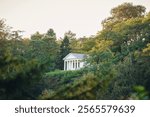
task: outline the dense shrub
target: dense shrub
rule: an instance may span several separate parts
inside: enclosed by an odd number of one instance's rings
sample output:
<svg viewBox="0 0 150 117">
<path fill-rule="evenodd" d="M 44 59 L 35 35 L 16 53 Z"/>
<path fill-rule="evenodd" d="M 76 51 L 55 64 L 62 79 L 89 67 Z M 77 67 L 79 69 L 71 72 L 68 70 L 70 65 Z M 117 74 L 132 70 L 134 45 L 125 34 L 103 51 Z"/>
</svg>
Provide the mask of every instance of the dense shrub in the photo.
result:
<svg viewBox="0 0 150 117">
<path fill-rule="evenodd" d="M 45 78 L 72 78 L 77 77 L 82 75 L 84 71 L 82 70 L 68 71 L 58 70 L 54 70 L 56 71 L 46 73 L 44 77 Z"/>
<path fill-rule="evenodd" d="M 78 79 L 75 79 L 74 82 L 73 82 L 66 84 L 59 85 L 58 89 L 52 90 L 49 89 L 45 90 L 44 91 L 40 96 L 39 98 L 42 99 L 96 99 L 96 90 L 93 90 L 97 87 L 98 83 L 98 79 L 93 75 L 95 74 L 89 73 L 85 75 L 84 75 Z"/>
</svg>

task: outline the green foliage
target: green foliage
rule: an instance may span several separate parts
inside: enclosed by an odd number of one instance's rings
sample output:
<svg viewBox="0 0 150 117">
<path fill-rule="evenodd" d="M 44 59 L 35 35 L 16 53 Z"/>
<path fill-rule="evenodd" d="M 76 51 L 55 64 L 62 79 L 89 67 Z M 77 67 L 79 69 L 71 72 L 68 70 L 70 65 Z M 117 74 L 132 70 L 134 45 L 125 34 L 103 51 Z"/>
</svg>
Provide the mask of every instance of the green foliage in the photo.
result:
<svg viewBox="0 0 150 117">
<path fill-rule="evenodd" d="M 149 44 L 149 36 L 147 31 L 149 30 L 149 25 L 145 25 L 150 23 L 147 16 L 145 17 L 140 17 L 143 15 L 144 9 L 141 13 L 141 15 L 134 16 L 131 18 L 124 16 L 125 20 L 118 20 L 116 15 L 124 11 L 120 11 L 117 9 L 123 8 L 125 4 L 123 6 L 119 6 L 113 9 L 115 12 L 113 18 L 115 18 L 119 21 L 112 22 L 115 20 L 113 19 L 109 19 L 109 22 L 105 22 L 106 26 L 108 26 L 107 28 L 105 27 L 104 28 L 98 35 L 96 40 L 97 40 L 95 47 L 91 49 L 91 56 L 89 57 L 90 67 L 91 71 L 95 71 L 94 74 L 95 75 L 100 78 L 99 82 L 102 82 L 101 88 L 100 86 L 97 93 L 97 99 L 128 99 L 132 93 L 134 93 L 133 87 L 137 85 L 141 85 L 145 87 L 147 91 L 148 89 L 149 91 L 149 87 L 147 87 L 147 83 L 149 83 L 149 70 L 147 61 L 149 60 L 148 54 L 149 52 L 149 48 L 148 50 L 149 45 L 147 48 L 145 48 L 148 42 Z M 128 6 L 123 10 L 129 10 Z M 141 64 L 144 62 L 143 66 Z M 138 52 L 138 56 L 136 55 Z M 145 73 L 146 70 L 146 75 Z"/>
<path fill-rule="evenodd" d="M 43 86 L 42 90 L 43 88 L 42 93 L 43 91 L 42 96 L 41 98 L 44 99 L 45 95 L 44 95 L 45 93 L 43 92 L 48 91 L 56 92 L 63 87 L 67 87 L 65 86 L 69 85 L 78 79 L 80 79 L 80 77 L 86 72 L 83 70 L 71 71 L 67 71 L 55 70 L 57 71 L 50 72 L 45 74 L 42 80 L 40 82 L 42 83 L 39 83 Z M 47 93 L 48 96 L 51 94 Z"/>
<path fill-rule="evenodd" d="M 35 34 L 31 35 L 31 40 L 41 40 L 43 36 L 42 34 L 41 34 L 37 31 Z"/>
<path fill-rule="evenodd" d="M 70 43 L 69 38 L 70 36 L 65 35 L 63 40 L 60 46 L 60 50 L 58 51 L 57 56 L 56 62 L 57 66 L 56 65 L 57 69 L 59 69 L 63 70 L 64 68 L 64 63 L 63 58 L 68 54 L 71 52 Z"/>
<path fill-rule="evenodd" d="M 51 40 L 56 40 L 56 34 L 53 29 L 49 29 L 46 34 L 44 38 L 53 39 Z"/>
<path fill-rule="evenodd" d="M 54 70 L 56 67 L 56 60 L 57 52 L 59 48 L 58 46 L 59 46 L 56 41 L 56 35 L 54 31 L 52 30 L 54 29 L 49 29 L 46 34 L 41 34 L 38 32 L 37 32 L 31 36 L 31 40 L 29 42 L 27 46 L 28 46 L 27 53 L 26 57 L 31 58 L 31 57 L 39 61 L 40 64 L 45 64 L 45 71 L 46 71 Z"/>
<path fill-rule="evenodd" d="M 42 65 L 39 64 L 37 60 L 30 58 L 31 59 L 27 59 L 23 56 L 23 52 L 17 45 L 18 41 L 12 43 L 13 40 L 5 40 L 5 44 L 3 41 L 4 46 L 6 44 L 5 48 L 1 48 L 0 51 L 1 51 L 0 60 L 0 95 L 1 93 L 0 99 L 34 99 L 32 98 L 34 97 L 30 96 L 30 92 L 28 92 L 28 88 L 34 83 L 31 82 L 35 81 L 34 82 L 38 81 L 38 79 L 40 79 L 42 71 Z M 15 44 L 15 46 L 13 45 L 11 44 Z M 37 75 L 39 76 L 36 76 Z"/>
<path fill-rule="evenodd" d="M 45 77 L 48 77 L 46 78 L 50 77 L 51 79 L 51 77 L 58 78 L 72 78 L 77 77 L 83 74 L 84 71 L 83 70 L 69 71 L 57 70 L 52 72 L 46 73 Z"/>
<path fill-rule="evenodd" d="M 144 6 L 138 5 L 134 5 L 131 3 L 124 3 L 112 9 L 111 10 L 111 14 L 112 16 L 107 18 L 102 22 L 103 28 L 108 29 L 106 30 L 111 30 L 114 24 L 115 26 L 115 24 L 132 18 L 136 18 L 143 17 L 146 9 Z"/>
<path fill-rule="evenodd" d="M 134 87 L 135 93 L 132 93 L 130 97 L 130 99 L 142 100 L 149 99 L 148 94 L 148 93 L 143 86 L 136 86 Z"/>
<path fill-rule="evenodd" d="M 149 30 L 149 23 L 150 25 L 149 15 L 144 17 L 145 7 L 138 5 L 133 5 L 130 3 L 125 3 L 119 6 L 112 9 L 111 14 L 112 16 L 106 19 L 103 23 L 103 30 L 98 33 L 95 37 L 87 38 L 81 38 L 74 43 L 78 44 L 77 46 L 73 47 L 74 51 L 84 52 L 90 54 L 87 60 L 86 72 L 77 79 L 76 78 L 70 82 L 64 85 L 60 86 L 53 90 L 47 88 L 44 94 L 40 95 L 40 99 L 148 99 L 150 90 L 149 85 L 150 81 L 149 78 L 150 74 L 149 65 L 149 42 L 150 36 L 148 32 Z M 56 77 L 60 77 L 64 75 L 54 74 L 50 74 Z M 74 77 L 72 76 L 69 78 L 71 79 Z M 140 88 L 137 86 L 143 86 Z M 67 75 L 63 77 L 68 77 Z"/>
<path fill-rule="evenodd" d="M 92 37 L 86 38 L 88 37 L 84 37 L 79 39 L 79 43 L 80 47 L 79 50 L 84 53 L 89 53 L 93 47 L 94 47 L 96 43 L 96 39 L 95 38 L 91 36 Z"/>
<path fill-rule="evenodd" d="M 0 20 L 0 38 L 1 36 L 0 43 L 1 46 L 0 51 L 0 99 L 36 99 L 36 95 L 33 95 L 32 89 L 35 85 L 42 77 L 43 72 L 48 70 L 47 69 L 47 65 L 49 67 L 54 67 L 50 64 L 46 65 L 51 61 L 52 63 L 55 59 L 54 56 L 56 56 L 55 52 L 57 46 L 55 40 L 53 40 L 46 38 L 43 39 L 43 35 L 37 33 L 30 38 L 32 38 L 31 40 L 27 39 L 22 39 L 20 35 L 19 34 L 20 31 L 10 31 L 5 24 L 3 20 Z"/>
<path fill-rule="evenodd" d="M 143 55 L 146 56 L 150 56 L 150 43 L 148 43 L 146 48 L 143 49 Z"/>
<path fill-rule="evenodd" d="M 19 36 L 20 31 L 10 31 L 10 28 L 6 26 L 4 20 L 0 20 L 0 91 L 0 99 L 149 99 L 150 95 L 150 49 L 150 13 L 145 14 L 145 7 L 140 5 L 134 5 L 131 3 L 125 3 L 116 7 L 111 10 L 111 16 L 107 18 L 102 22 L 103 30 L 98 32 L 98 35 L 76 39 L 75 34 L 70 31 L 66 32 L 63 40 L 57 42 L 56 35 L 53 29 L 49 29 L 44 35 L 37 32 L 31 36 L 31 39 L 22 39 L 20 35 Z M 88 53 L 88 57 L 86 60 L 87 66 L 81 70 L 73 71 L 67 71 L 55 70 L 58 69 L 63 69 L 63 58 L 70 52 Z"/>
<path fill-rule="evenodd" d="M 111 10 L 112 17 L 113 17 L 121 21 L 122 20 L 126 20 L 127 19 L 139 17 L 144 16 L 144 15 L 146 8 L 144 6 L 138 5 L 134 5 L 131 3 L 124 3 L 116 7 Z"/>
<path fill-rule="evenodd" d="M 150 73 L 148 60 L 149 62 L 149 59 L 147 58 L 145 58 L 141 57 L 143 58 L 138 58 L 136 62 L 133 63 L 135 64 L 130 63 L 130 61 L 126 60 L 126 62 L 117 65 L 119 66 L 115 67 L 119 70 L 116 71 L 118 71 L 116 77 L 115 77 L 109 82 L 109 86 L 107 87 L 108 89 L 106 93 L 105 91 L 105 95 L 104 95 L 99 99 L 129 99 L 131 94 L 133 94 L 135 95 L 134 87 L 139 85 L 144 86 L 147 91 L 149 92 L 150 90 L 149 85 L 148 85 L 150 81 L 149 77 Z M 142 93 L 141 95 L 143 95 Z M 140 99 L 142 99 L 141 97 Z"/>
<path fill-rule="evenodd" d="M 63 85 L 58 88 L 55 92 L 51 93 L 51 96 L 48 92 L 46 95 L 42 95 L 38 98 L 43 99 L 95 99 L 94 93 L 93 92 L 93 88 L 95 88 L 96 87 L 98 83 L 95 76 L 94 75 L 89 73 L 89 74 L 83 76 L 78 79 L 75 79 L 74 82 L 71 82 L 66 85 Z M 96 90 L 95 91 L 96 93 Z"/>
</svg>

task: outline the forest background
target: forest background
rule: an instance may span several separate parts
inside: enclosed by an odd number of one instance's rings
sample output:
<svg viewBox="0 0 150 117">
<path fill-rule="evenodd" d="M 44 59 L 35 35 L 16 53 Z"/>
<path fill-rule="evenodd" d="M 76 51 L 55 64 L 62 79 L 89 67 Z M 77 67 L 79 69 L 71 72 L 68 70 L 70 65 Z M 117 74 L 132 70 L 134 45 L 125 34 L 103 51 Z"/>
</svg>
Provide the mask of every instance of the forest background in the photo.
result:
<svg viewBox="0 0 150 117">
<path fill-rule="evenodd" d="M 57 40 L 55 30 L 51 28 L 44 34 L 37 32 L 31 35 L 31 38 L 24 38 L 20 35 L 21 31 L 14 31 L 8 26 L 6 24 L 4 19 L 0 19 L 0 99 L 149 99 L 150 93 L 150 22 L 150 12 L 146 12 L 146 8 L 141 5 L 134 5 L 131 3 L 124 3 L 111 9 L 110 16 L 103 20 L 101 24 L 102 24 L 103 29 L 93 36 L 76 38 L 76 34 L 71 31 L 66 32 L 63 38 Z M 63 59 L 69 52 L 76 53 L 82 53 L 90 55 L 86 60 L 87 66 L 81 70 L 73 71 L 63 71 Z"/>
</svg>

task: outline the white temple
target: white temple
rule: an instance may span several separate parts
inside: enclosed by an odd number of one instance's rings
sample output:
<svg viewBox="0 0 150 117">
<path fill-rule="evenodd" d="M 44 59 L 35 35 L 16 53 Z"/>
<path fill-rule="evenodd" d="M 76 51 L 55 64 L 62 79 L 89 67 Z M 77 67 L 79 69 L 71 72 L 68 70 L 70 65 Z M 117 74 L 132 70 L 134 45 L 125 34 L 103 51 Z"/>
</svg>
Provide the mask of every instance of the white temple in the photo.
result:
<svg viewBox="0 0 150 117">
<path fill-rule="evenodd" d="M 84 67 L 85 63 L 84 60 L 86 57 L 86 55 L 84 54 L 73 53 L 69 53 L 68 55 L 63 58 L 64 62 L 64 70 L 79 70 L 79 69 Z"/>
</svg>

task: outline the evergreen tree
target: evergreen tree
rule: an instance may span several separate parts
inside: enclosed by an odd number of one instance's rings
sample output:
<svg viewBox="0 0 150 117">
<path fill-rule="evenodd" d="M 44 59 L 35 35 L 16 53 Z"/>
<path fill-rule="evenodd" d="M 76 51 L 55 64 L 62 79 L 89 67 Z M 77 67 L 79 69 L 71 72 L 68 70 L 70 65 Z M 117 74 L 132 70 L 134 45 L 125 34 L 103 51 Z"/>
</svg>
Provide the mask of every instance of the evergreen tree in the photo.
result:
<svg viewBox="0 0 150 117">
<path fill-rule="evenodd" d="M 59 69 L 63 69 L 64 67 L 64 63 L 63 58 L 68 54 L 71 52 L 70 44 L 68 36 L 65 35 L 63 40 L 60 46 L 60 50 L 59 50 L 56 63 L 57 63 L 57 68 Z"/>
</svg>

